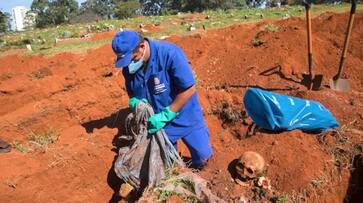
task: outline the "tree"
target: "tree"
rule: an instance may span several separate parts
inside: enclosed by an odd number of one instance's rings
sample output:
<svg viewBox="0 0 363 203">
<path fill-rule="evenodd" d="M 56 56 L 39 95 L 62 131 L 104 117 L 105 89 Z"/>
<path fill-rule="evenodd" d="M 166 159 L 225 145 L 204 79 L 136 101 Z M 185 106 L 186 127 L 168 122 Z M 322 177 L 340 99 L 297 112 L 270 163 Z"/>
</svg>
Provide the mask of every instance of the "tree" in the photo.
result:
<svg viewBox="0 0 363 203">
<path fill-rule="evenodd" d="M 0 11 L 0 33 L 3 33 L 9 30 L 9 23 L 10 15 L 9 13 Z"/>
<path fill-rule="evenodd" d="M 117 3 L 116 4 L 114 12 L 115 13 L 115 17 L 120 18 L 127 18 L 132 17 L 138 14 L 138 10 L 140 9 L 140 4 L 138 0 L 128 0 L 126 1 L 120 1 Z"/>
<path fill-rule="evenodd" d="M 166 1 L 164 0 L 140 0 L 141 8 L 141 14 L 146 15 L 160 15 L 161 12 L 165 6 Z"/>
<path fill-rule="evenodd" d="M 74 0 L 33 0 L 33 2 L 31 6 L 31 10 L 35 13 L 36 13 L 36 26 L 41 28 L 53 25 L 57 25 L 63 23 L 68 23 L 70 19 L 78 14 L 78 3 Z"/>
<path fill-rule="evenodd" d="M 79 15 L 76 16 L 70 20 L 71 25 L 72 24 L 85 23 L 96 22 L 102 20 L 103 18 L 97 14 L 92 10 L 85 10 L 87 11 L 80 12 Z"/>
<path fill-rule="evenodd" d="M 169 12 L 174 13 L 181 11 L 186 12 L 192 11 L 190 12 L 200 12 L 209 9 L 213 10 L 218 9 L 222 9 L 222 10 L 240 7 L 245 7 L 246 5 L 246 1 L 248 0 L 166 0 L 165 6 L 167 11 L 171 11 Z"/>
<path fill-rule="evenodd" d="M 52 1 L 50 5 L 50 9 L 49 9 L 53 16 L 52 15 L 54 23 L 56 25 L 63 23 L 66 23 L 70 21 L 70 19 L 78 14 L 78 3 L 74 0 L 55 0 L 57 1 Z"/>
<path fill-rule="evenodd" d="M 81 10 L 82 12 L 86 12 L 88 10 L 92 10 L 92 11 L 106 19 L 109 19 L 113 17 L 116 2 L 119 2 L 115 0 L 88 0 L 81 4 Z"/>
<path fill-rule="evenodd" d="M 51 17 L 49 9 L 50 5 L 50 4 L 49 0 L 33 0 L 31 7 L 31 11 L 33 11 L 37 15 L 35 20 L 36 26 L 41 28 L 44 27 L 51 25 L 53 23 Z"/>
</svg>

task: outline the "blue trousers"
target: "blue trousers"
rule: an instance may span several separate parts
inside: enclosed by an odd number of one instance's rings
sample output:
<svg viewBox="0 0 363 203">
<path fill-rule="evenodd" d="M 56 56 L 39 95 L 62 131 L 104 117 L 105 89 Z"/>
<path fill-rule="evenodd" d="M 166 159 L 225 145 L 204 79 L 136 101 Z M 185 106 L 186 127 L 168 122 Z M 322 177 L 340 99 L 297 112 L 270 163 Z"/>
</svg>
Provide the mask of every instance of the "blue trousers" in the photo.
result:
<svg viewBox="0 0 363 203">
<path fill-rule="evenodd" d="M 193 131 L 187 135 L 181 138 L 188 148 L 191 154 L 192 162 L 193 166 L 198 167 L 203 166 L 208 159 L 212 156 L 212 148 L 210 143 L 209 132 L 208 127 L 204 127 Z M 176 147 L 177 143 L 176 142 L 172 142 L 172 144 Z"/>
</svg>

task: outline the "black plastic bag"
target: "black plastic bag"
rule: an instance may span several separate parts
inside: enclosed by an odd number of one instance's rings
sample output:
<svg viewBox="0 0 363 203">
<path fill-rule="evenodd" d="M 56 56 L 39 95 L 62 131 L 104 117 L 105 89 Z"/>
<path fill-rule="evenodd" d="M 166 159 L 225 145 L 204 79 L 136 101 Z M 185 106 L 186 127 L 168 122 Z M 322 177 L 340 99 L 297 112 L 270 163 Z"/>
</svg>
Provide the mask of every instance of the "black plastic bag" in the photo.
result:
<svg viewBox="0 0 363 203">
<path fill-rule="evenodd" d="M 119 151 L 119 155 L 115 163 L 114 169 L 118 177 L 135 188 L 137 190 L 143 189 L 147 187 L 150 188 L 158 185 L 165 176 L 168 170 L 175 166 L 180 166 L 184 167 L 184 163 L 176 150 L 169 140 L 163 129 L 154 134 L 148 134 L 147 129 L 147 119 L 154 114 L 152 107 L 148 104 L 141 102 L 139 102 L 134 112 L 130 113 L 126 119 L 126 124 L 127 134 L 120 137 L 133 140 L 133 144 L 130 146 L 122 147 Z"/>
</svg>

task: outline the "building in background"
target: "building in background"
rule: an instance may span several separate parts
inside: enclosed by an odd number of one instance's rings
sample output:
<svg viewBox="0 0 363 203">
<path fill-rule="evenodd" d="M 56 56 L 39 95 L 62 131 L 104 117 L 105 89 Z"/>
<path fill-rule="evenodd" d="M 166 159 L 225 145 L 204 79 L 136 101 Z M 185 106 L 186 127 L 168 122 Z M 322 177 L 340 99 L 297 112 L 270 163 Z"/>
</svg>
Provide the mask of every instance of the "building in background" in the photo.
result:
<svg viewBox="0 0 363 203">
<path fill-rule="evenodd" d="M 26 14 L 28 10 L 28 9 L 22 6 L 19 6 L 12 8 L 12 12 L 13 30 L 16 31 L 23 31 L 25 27 L 25 20 Z"/>
</svg>

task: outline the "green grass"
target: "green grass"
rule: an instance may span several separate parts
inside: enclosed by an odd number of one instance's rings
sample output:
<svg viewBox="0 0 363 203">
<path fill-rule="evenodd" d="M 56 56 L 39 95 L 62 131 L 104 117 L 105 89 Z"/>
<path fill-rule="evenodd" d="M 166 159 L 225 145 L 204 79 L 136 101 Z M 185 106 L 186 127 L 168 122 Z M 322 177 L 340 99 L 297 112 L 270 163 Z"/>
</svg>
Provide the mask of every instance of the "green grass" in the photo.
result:
<svg viewBox="0 0 363 203">
<path fill-rule="evenodd" d="M 43 55 L 52 55 L 63 52 L 82 51 L 86 51 L 86 50 L 91 48 L 95 48 L 108 44 L 110 44 L 111 40 L 109 39 L 106 40 L 90 41 L 81 42 L 83 41 L 73 43 L 56 46 L 50 47 L 45 49 L 40 46 L 41 47 L 35 47 L 34 50 L 36 51 L 28 51 L 27 50 L 26 55 L 31 55 L 35 53 Z"/>
<path fill-rule="evenodd" d="M 31 149 L 29 148 L 30 147 L 17 141 L 14 141 L 12 144 L 13 148 L 14 148 L 18 151 L 25 154 L 29 152 Z"/>
<path fill-rule="evenodd" d="M 146 17 L 139 17 L 130 19 L 120 20 L 115 19 L 107 20 L 96 23 L 69 25 L 61 25 L 56 27 L 43 29 L 36 29 L 29 31 L 18 33 L 11 33 L 4 35 L 0 35 L 0 52 L 12 48 L 25 48 L 25 45 L 31 43 L 33 51 L 26 52 L 26 55 L 41 54 L 46 55 L 50 55 L 65 51 L 75 51 L 98 47 L 110 43 L 110 39 L 91 42 L 92 41 L 82 40 L 69 44 L 55 45 L 55 39 L 79 37 L 80 33 L 92 33 L 110 30 L 129 29 L 136 29 L 141 24 L 163 24 L 167 22 L 168 25 L 159 32 L 155 32 L 147 33 L 145 36 L 158 39 L 162 36 L 167 35 L 183 34 L 188 32 L 187 27 L 192 26 L 198 29 L 209 29 L 225 27 L 237 23 L 256 22 L 265 19 L 281 19 L 287 17 L 300 16 L 304 16 L 305 12 L 303 6 L 289 6 L 280 8 L 258 9 L 247 8 L 235 9 L 224 11 L 206 11 L 201 14 L 210 17 L 203 19 L 194 18 L 194 21 L 188 18 L 188 13 L 177 15 L 156 16 Z M 328 11 L 335 12 L 344 12 L 350 10 L 350 4 L 345 3 L 338 5 L 332 5 L 326 4 L 313 6 L 312 10 L 313 14 L 317 14 Z M 357 7 L 357 12 L 363 11 L 363 7 L 360 3 Z"/>
<path fill-rule="evenodd" d="M 36 147 L 41 148 L 43 148 L 53 143 L 57 140 L 58 140 L 59 134 L 51 127 L 49 127 L 48 130 L 42 133 L 38 134 L 31 132 L 29 135 L 29 142 L 36 145 Z"/>
<path fill-rule="evenodd" d="M 194 186 L 195 185 L 191 182 L 183 179 L 177 179 L 173 182 L 174 186 L 178 186 L 178 185 L 193 193 L 195 193 Z"/>
<path fill-rule="evenodd" d="M 282 203 L 287 202 L 287 201 L 289 198 L 288 194 L 284 193 L 283 194 L 274 196 L 270 199 L 271 202 L 278 203 Z"/>
<path fill-rule="evenodd" d="M 43 150 L 50 145 L 57 141 L 59 137 L 59 133 L 52 128 L 54 127 L 50 127 L 45 131 L 40 133 L 36 133 L 32 131 L 29 133 L 27 142 L 21 143 L 18 141 L 13 141 L 12 146 L 18 151 L 25 154 L 29 152 L 36 151 L 34 150 L 39 149 Z"/>
<path fill-rule="evenodd" d="M 164 201 L 165 201 L 170 197 L 173 195 L 175 195 L 177 194 L 169 191 L 161 190 L 163 191 L 159 191 L 159 197 L 158 195 L 159 200 Z"/>
<path fill-rule="evenodd" d="M 182 177 L 178 177 L 179 174 L 180 176 L 180 172 L 178 167 L 172 167 L 166 172 L 166 176 L 164 180 L 157 186 L 151 194 L 152 195 L 156 195 L 157 199 L 162 202 L 167 201 L 170 197 L 175 196 L 179 197 L 179 198 L 185 202 L 190 203 L 200 203 L 196 196 L 192 196 L 194 195 L 188 196 L 187 194 L 178 192 L 173 190 L 170 190 L 170 185 L 172 185 L 175 187 L 179 187 L 184 189 L 192 193 L 192 194 L 196 194 L 194 183 L 190 181 L 187 179 L 183 179 Z"/>
</svg>

